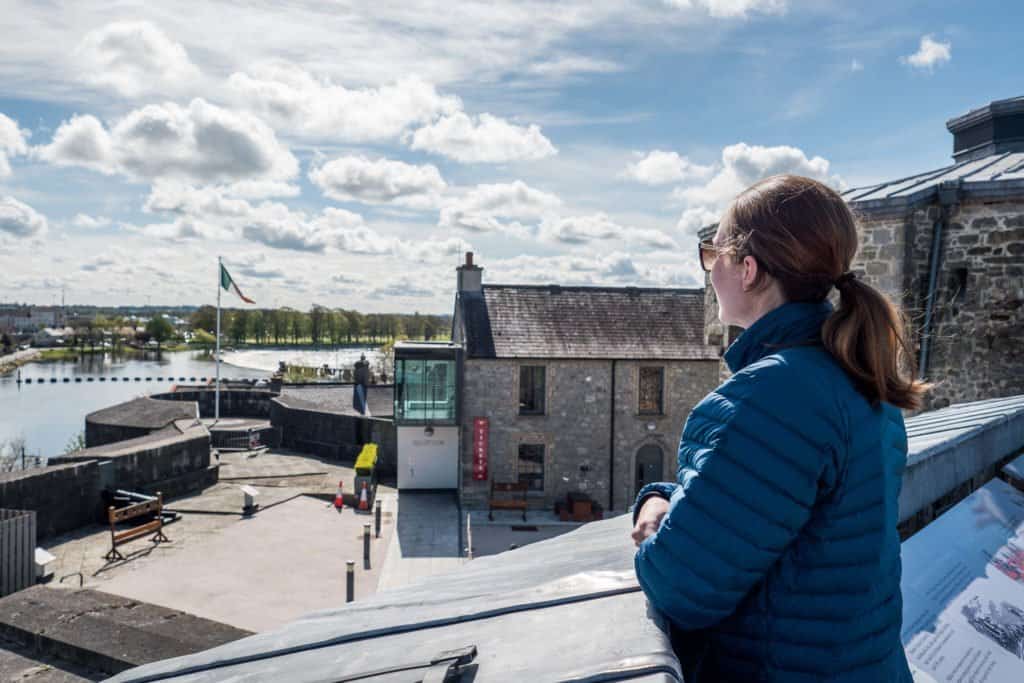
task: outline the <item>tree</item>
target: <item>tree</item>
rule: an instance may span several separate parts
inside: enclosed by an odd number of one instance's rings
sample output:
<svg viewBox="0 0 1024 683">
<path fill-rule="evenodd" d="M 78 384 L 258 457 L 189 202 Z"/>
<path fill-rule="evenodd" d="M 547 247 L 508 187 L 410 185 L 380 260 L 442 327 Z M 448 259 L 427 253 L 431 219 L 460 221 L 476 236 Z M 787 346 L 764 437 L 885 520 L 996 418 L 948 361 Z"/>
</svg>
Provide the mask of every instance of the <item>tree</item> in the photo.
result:
<svg viewBox="0 0 1024 683">
<path fill-rule="evenodd" d="M 159 353 L 162 343 L 171 338 L 174 332 L 174 328 L 166 318 L 162 315 L 157 314 L 150 318 L 146 325 L 145 329 L 150 338 L 157 341 L 157 349 Z"/>
<path fill-rule="evenodd" d="M 314 345 L 319 345 L 323 333 L 324 321 L 324 308 L 315 304 L 311 308 L 309 315 L 310 326 L 309 327 L 311 340 Z"/>
<path fill-rule="evenodd" d="M 234 341 L 235 345 L 239 345 L 247 339 L 249 312 L 244 310 L 233 311 L 230 332 L 231 336 Z"/>
<path fill-rule="evenodd" d="M 250 313 L 250 327 L 257 343 L 261 344 L 266 341 L 267 333 L 267 322 L 263 310 L 257 310 Z"/>
<path fill-rule="evenodd" d="M 216 327 L 216 308 L 208 305 L 203 305 L 190 315 L 190 319 L 191 325 L 193 329 L 202 329 L 214 334 Z"/>
</svg>

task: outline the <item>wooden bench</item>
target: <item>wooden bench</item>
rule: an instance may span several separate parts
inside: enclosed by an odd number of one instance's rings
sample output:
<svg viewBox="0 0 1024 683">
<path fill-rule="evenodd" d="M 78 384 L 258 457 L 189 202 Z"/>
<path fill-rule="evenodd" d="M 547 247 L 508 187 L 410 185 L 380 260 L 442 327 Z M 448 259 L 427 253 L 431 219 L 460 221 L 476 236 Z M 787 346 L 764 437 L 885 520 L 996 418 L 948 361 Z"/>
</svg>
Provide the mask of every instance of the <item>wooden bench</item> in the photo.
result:
<svg viewBox="0 0 1024 683">
<path fill-rule="evenodd" d="M 516 482 L 505 483 L 496 482 L 492 480 L 489 501 L 489 519 L 493 522 L 493 509 L 514 509 L 522 510 L 522 516 L 524 523 L 526 520 L 527 498 L 528 484 Z M 500 494 L 510 494 L 508 497 Z"/>
<path fill-rule="evenodd" d="M 170 542 L 162 530 L 163 524 L 162 513 L 162 494 L 158 492 L 155 499 L 134 504 L 119 509 L 112 506 L 108 507 L 108 518 L 110 525 L 112 546 L 110 550 L 104 557 L 109 561 L 127 559 L 117 550 L 117 546 L 150 533 L 154 534 L 151 540 L 153 543 Z M 120 532 L 116 531 L 116 524 L 146 515 L 156 515 L 153 520 Z"/>
</svg>

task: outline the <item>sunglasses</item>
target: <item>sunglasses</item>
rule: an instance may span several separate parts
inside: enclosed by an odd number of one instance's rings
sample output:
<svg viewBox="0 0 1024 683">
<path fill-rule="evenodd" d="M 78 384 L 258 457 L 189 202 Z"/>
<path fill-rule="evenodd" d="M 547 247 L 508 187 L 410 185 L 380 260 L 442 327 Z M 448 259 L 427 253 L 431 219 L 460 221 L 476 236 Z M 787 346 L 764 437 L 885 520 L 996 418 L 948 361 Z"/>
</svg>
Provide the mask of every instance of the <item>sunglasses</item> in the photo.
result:
<svg viewBox="0 0 1024 683">
<path fill-rule="evenodd" d="M 710 272 L 720 254 L 729 250 L 725 248 L 716 247 L 710 240 L 699 241 L 699 259 L 702 269 L 706 272 Z"/>
</svg>

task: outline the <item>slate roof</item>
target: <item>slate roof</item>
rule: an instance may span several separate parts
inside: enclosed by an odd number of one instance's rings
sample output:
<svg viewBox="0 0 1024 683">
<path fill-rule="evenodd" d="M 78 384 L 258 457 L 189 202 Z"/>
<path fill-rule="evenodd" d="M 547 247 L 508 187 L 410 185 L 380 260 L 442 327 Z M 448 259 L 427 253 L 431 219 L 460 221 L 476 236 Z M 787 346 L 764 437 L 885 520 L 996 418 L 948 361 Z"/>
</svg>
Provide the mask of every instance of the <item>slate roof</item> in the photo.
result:
<svg viewBox="0 0 1024 683">
<path fill-rule="evenodd" d="M 959 191 L 960 196 L 984 199 L 996 199 L 1009 197 L 1024 198 L 1024 151 L 1007 151 L 977 159 L 961 161 L 948 166 L 907 177 L 868 186 L 850 189 L 842 193 L 843 198 L 856 210 L 867 213 L 886 211 L 906 211 L 938 199 L 940 187 Z"/>
<path fill-rule="evenodd" d="M 459 293 L 459 317 L 464 324 L 467 356 L 471 358 L 561 358 L 661 360 L 718 360 L 717 349 L 703 343 L 704 315 L 704 291 L 697 289 L 672 289 L 565 286 L 486 285 L 481 293 Z"/>
</svg>

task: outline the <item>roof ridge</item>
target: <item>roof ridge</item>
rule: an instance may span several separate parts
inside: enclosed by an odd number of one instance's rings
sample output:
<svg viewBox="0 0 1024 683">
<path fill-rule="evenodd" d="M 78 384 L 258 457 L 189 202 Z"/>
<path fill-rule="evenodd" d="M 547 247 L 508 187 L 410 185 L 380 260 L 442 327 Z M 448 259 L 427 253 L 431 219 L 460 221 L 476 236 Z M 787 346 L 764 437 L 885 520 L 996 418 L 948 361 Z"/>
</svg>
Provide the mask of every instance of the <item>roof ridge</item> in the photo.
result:
<svg viewBox="0 0 1024 683">
<path fill-rule="evenodd" d="M 485 289 L 531 289 L 548 291 L 554 286 L 561 290 L 586 291 L 601 291 L 624 292 L 634 291 L 649 292 L 689 293 L 700 294 L 704 293 L 704 288 L 662 287 L 644 287 L 628 285 L 621 286 L 601 285 L 563 285 L 555 283 L 541 285 L 527 284 L 516 284 L 486 283 L 481 286 Z"/>
</svg>

